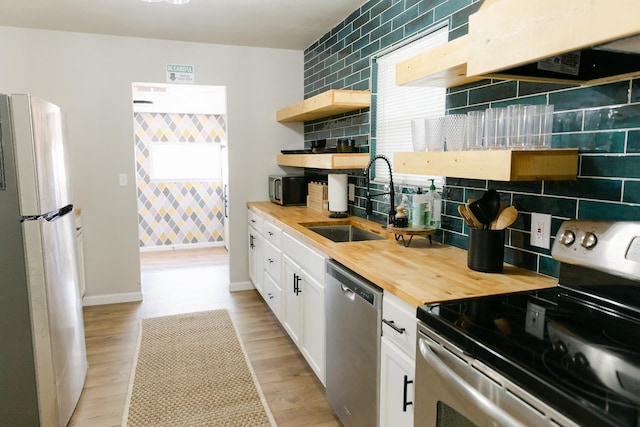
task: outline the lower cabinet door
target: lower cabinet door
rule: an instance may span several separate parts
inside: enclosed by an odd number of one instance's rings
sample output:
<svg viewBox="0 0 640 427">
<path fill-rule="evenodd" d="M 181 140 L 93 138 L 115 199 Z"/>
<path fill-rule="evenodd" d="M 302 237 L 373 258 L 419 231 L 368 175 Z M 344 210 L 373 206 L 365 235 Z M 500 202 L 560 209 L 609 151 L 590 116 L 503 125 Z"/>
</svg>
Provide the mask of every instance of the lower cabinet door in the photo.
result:
<svg viewBox="0 0 640 427">
<path fill-rule="evenodd" d="M 304 356 L 315 373 L 323 385 L 325 385 L 325 353 L 326 349 L 325 342 L 325 287 L 303 271 L 304 290 L 303 299 L 303 320 L 302 351 Z"/>
<path fill-rule="evenodd" d="M 380 404 L 380 427 L 412 427 L 414 419 L 414 407 L 415 355 L 410 357 L 387 339 L 383 336 L 381 340 Z"/>
<path fill-rule="evenodd" d="M 303 282 L 301 268 L 286 255 L 283 258 L 283 271 L 284 275 L 282 283 L 283 305 L 283 325 L 290 337 L 298 347 L 301 347 L 302 325 L 303 320 L 302 316 L 303 304 Z"/>
</svg>

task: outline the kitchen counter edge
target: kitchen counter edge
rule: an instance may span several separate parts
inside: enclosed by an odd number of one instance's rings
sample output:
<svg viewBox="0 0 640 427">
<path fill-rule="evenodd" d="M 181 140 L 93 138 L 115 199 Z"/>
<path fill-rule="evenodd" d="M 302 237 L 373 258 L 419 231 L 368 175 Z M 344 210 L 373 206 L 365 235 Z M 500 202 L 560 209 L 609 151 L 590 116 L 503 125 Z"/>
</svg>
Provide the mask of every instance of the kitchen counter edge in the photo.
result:
<svg viewBox="0 0 640 427">
<path fill-rule="evenodd" d="M 310 224 L 341 223 L 346 219 L 328 219 L 328 214 L 302 206 L 285 207 L 269 202 L 247 202 L 247 207 L 263 217 L 274 221 L 286 232 L 299 239 L 401 299 L 414 307 L 448 301 L 517 292 L 551 288 L 557 286 L 557 279 L 539 274 L 532 271 L 506 264 L 503 273 L 497 274 L 476 272 L 467 267 L 467 254 L 465 250 L 435 242 L 430 245 L 427 239 L 415 238 L 409 247 L 405 247 L 401 241 L 396 241 L 393 234 L 377 223 L 351 215 L 348 220 L 362 228 L 381 234 L 388 239 L 359 242 L 335 243 L 307 229 Z"/>
</svg>

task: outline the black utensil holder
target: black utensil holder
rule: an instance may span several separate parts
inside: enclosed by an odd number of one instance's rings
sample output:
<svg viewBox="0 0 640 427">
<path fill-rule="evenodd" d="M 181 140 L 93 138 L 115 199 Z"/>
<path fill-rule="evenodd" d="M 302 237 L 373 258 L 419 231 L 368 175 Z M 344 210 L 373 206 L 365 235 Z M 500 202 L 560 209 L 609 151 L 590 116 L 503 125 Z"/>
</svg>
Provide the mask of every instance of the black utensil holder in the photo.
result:
<svg viewBox="0 0 640 427">
<path fill-rule="evenodd" d="M 482 272 L 493 273 L 498 273 L 503 272 L 505 229 L 497 230 L 469 228 L 468 255 L 468 267 L 473 270 Z"/>
</svg>

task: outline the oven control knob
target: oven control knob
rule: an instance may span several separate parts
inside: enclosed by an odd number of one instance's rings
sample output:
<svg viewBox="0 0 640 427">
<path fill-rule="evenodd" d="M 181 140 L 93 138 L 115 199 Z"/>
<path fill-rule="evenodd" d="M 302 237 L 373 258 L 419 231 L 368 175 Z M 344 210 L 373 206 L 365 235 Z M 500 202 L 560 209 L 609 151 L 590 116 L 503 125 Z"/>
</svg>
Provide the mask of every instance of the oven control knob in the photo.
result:
<svg viewBox="0 0 640 427">
<path fill-rule="evenodd" d="M 572 360 L 576 366 L 583 368 L 585 368 L 589 367 L 589 363 L 586 357 L 583 353 L 578 352 L 573 355 Z"/>
<path fill-rule="evenodd" d="M 567 348 L 565 344 L 560 340 L 555 340 L 552 345 L 553 350 L 558 353 L 562 355 L 567 353 Z"/>
<path fill-rule="evenodd" d="M 565 246 L 569 246 L 574 243 L 575 239 L 575 234 L 573 231 L 569 230 L 564 230 L 560 237 L 560 243 L 564 245 Z"/>
<path fill-rule="evenodd" d="M 592 249 L 597 243 L 597 238 L 595 234 L 591 232 L 586 232 L 583 238 L 582 237 L 581 246 L 582 246 L 587 249 Z"/>
</svg>

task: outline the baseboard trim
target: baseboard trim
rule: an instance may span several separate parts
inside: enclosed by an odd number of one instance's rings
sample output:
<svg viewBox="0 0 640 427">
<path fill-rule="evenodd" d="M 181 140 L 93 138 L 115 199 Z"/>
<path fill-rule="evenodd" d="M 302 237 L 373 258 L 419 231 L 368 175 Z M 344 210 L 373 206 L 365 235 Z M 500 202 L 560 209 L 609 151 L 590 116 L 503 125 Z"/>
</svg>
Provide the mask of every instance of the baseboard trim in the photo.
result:
<svg viewBox="0 0 640 427">
<path fill-rule="evenodd" d="M 93 296 L 86 296 L 83 298 L 82 305 L 87 306 L 103 305 L 119 303 L 143 301 L 143 296 L 142 292 L 134 292 L 132 293 L 126 293 L 112 294 Z"/>
<path fill-rule="evenodd" d="M 194 243 L 184 244 L 166 245 L 158 246 L 140 247 L 140 253 L 149 252 L 168 251 L 177 250 L 198 249 L 205 248 L 220 247 L 224 246 L 224 241 L 216 242 Z"/>
<path fill-rule="evenodd" d="M 254 290 L 255 288 L 251 282 L 249 281 L 243 281 L 245 282 L 240 282 L 230 283 L 229 287 L 229 291 L 231 292 L 242 291 L 250 290 Z"/>
</svg>

